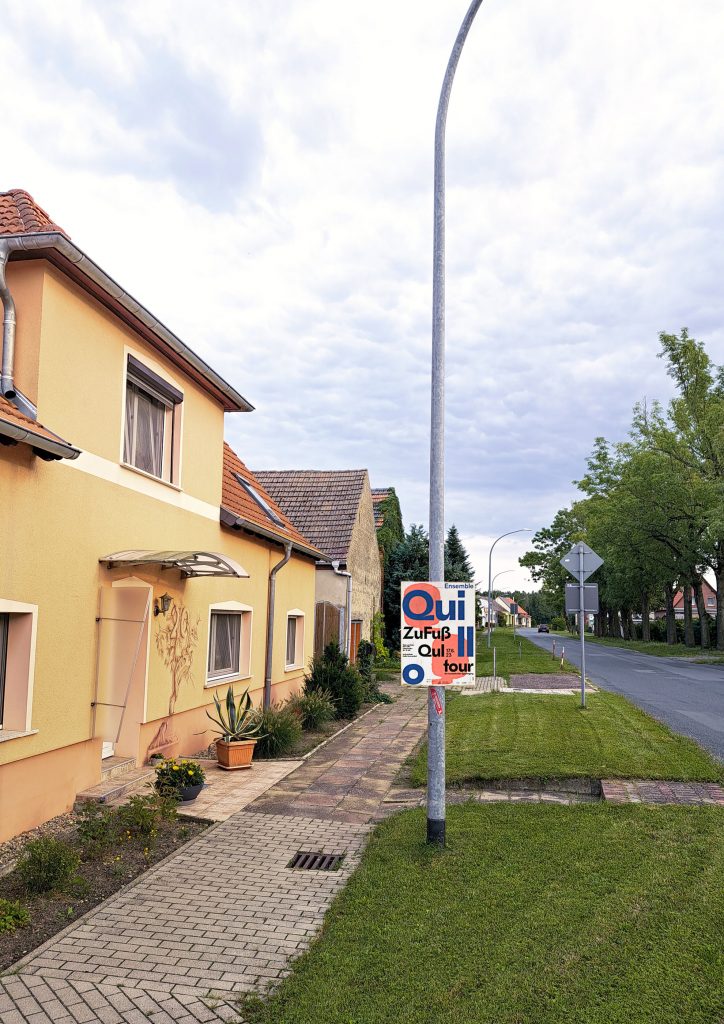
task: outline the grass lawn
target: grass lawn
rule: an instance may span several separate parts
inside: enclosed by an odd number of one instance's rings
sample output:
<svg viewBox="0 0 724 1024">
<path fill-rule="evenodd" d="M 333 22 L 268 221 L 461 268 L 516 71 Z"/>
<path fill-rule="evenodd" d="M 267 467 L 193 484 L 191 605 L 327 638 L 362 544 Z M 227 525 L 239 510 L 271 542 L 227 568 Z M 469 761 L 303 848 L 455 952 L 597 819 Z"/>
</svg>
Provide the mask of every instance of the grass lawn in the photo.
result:
<svg viewBox="0 0 724 1024">
<path fill-rule="evenodd" d="M 447 785 L 504 778 L 655 778 L 688 781 L 724 781 L 724 767 L 691 740 L 680 737 L 618 695 L 601 691 L 587 694 L 587 709 L 581 709 L 578 696 L 543 696 L 524 694 L 492 694 L 476 697 L 448 695 L 446 722 Z M 426 781 L 426 744 L 414 757 L 410 774 L 411 786 L 423 786 Z"/>
<path fill-rule="evenodd" d="M 611 1024 L 719 1024 L 724 1017 L 724 903 L 724 812 L 718 808 L 581 805 L 468 804 L 449 808 L 447 849 L 442 853 L 424 845 L 424 812 L 407 812 L 386 821 L 374 834 L 360 867 L 331 908 L 322 935 L 266 1004 L 254 999 L 243 1015 L 253 1024 Z"/>
<path fill-rule="evenodd" d="M 577 673 L 577 669 L 565 661 L 562 669 L 560 663 L 560 650 L 563 645 L 556 641 L 558 656 L 555 660 L 550 652 L 542 649 L 517 633 L 514 638 L 512 629 L 498 627 L 492 632 L 491 649 L 487 648 L 486 635 L 482 630 L 477 633 L 476 672 L 478 676 L 493 675 L 493 645 L 497 650 L 496 674 L 509 680 L 510 674 L 533 673 L 559 674 L 568 672 Z"/>
<path fill-rule="evenodd" d="M 447 785 L 505 778 L 544 778 L 589 777 L 658 778 L 687 781 L 724 781 L 724 767 L 691 740 L 677 735 L 619 695 L 601 691 L 587 694 L 587 709 L 581 709 L 579 696 L 562 695 L 492 694 L 472 698 L 453 693 L 448 695 L 446 721 Z M 558 661 L 523 637 L 521 642 L 523 655 L 520 659 L 511 633 L 497 631 L 496 644 L 501 652 L 499 673 L 561 671 Z M 424 744 L 411 763 L 409 784 L 421 786 L 426 782 L 426 748 Z"/>
<path fill-rule="evenodd" d="M 697 662 L 705 663 L 724 664 L 724 652 L 713 649 L 703 649 L 699 646 L 689 648 L 682 644 L 669 645 L 664 642 L 646 642 L 639 640 L 628 641 L 617 638 L 599 638 L 586 634 L 586 641 L 601 645 L 621 648 L 659 657 L 687 658 Z"/>
</svg>

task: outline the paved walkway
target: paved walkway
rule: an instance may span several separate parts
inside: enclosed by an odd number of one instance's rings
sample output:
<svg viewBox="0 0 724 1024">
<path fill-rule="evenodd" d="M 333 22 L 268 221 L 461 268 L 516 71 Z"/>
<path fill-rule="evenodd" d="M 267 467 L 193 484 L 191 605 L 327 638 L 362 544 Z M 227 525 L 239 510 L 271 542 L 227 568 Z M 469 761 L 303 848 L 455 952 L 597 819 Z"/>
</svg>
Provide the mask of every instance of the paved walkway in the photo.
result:
<svg viewBox="0 0 724 1024">
<path fill-rule="evenodd" d="M 243 810 L 224 820 L 47 942 L 16 966 L 17 973 L 0 978 L 0 1021 L 4 1024 L 193 1024 L 239 1019 L 235 1001 L 242 992 L 261 991 L 288 972 L 290 961 L 304 950 L 320 927 L 327 908 L 358 863 L 369 832 L 402 762 L 426 729 L 426 695 L 406 690 L 393 705 L 380 705 L 310 757 L 304 765 Z M 288 866 L 298 851 L 344 854 L 341 866 L 337 871 L 299 871 Z"/>
<path fill-rule="evenodd" d="M 691 805 L 715 805 L 724 806 L 724 787 L 715 783 L 702 783 L 648 780 L 615 780 L 602 780 L 602 796 L 606 802 L 619 804 L 632 803 L 674 804 Z"/>
<path fill-rule="evenodd" d="M 182 816 L 211 822 L 225 821 L 235 813 L 245 808 L 280 780 L 304 763 L 303 759 L 291 760 L 256 760 L 251 770 L 230 771 L 220 768 L 216 760 L 198 759 L 204 769 L 206 777 L 206 786 L 195 800 L 179 805 L 178 813 Z"/>
<path fill-rule="evenodd" d="M 391 789 L 400 766 L 426 731 L 426 694 L 405 688 L 394 704 L 380 706 L 323 747 L 299 769 L 269 790 L 252 805 L 252 811 L 279 814 L 301 814 L 317 818 L 361 824 L 372 823 L 379 815 L 380 806 Z"/>
</svg>

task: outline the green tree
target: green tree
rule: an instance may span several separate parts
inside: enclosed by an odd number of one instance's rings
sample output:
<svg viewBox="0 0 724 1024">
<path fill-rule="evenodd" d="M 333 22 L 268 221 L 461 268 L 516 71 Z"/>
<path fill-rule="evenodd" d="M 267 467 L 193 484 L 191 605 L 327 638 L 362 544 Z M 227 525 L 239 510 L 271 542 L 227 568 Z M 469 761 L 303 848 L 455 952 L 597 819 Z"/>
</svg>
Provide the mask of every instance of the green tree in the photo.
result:
<svg viewBox="0 0 724 1024">
<path fill-rule="evenodd" d="M 466 549 L 461 540 L 457 527 L 453 523 L 448 531 L 445 543 L 445 579 L 463 582 L 474 582 L 474 572 Z"/>
<path fill-rule="evenodd" d="M 384 610 L 386 631 L 389 647 L 393 650 L 399 650 L 401 587 L 403 581 L 427 580 L 429 568 L 429 544 L 427 535 L 422 525 L 412 524 L 402 541 L 390 553 L 384 585 Z"/>
<path fill-rule="evenodd" d="M 635 422 L 635 428 L 642 442 L 651 450 L 667 458 L 672 466 L 687 474 L 689 483 L 704 511 L 701 527 L 701 560 L 715 575 L 717 587 L 716 633 L 718 649 L 724 650 L 724 367 L 715 366 L 701 343 L 690 337 L 686 328 L 677 336 L 662 332 L 659 336 L 661 347 L 660 357 L 666 361 L 668 373 L 676 385 L 677 395 L 669 404 L 665 414 L 657 404 L 650 413 L 640 410 Z"/>
</svg>

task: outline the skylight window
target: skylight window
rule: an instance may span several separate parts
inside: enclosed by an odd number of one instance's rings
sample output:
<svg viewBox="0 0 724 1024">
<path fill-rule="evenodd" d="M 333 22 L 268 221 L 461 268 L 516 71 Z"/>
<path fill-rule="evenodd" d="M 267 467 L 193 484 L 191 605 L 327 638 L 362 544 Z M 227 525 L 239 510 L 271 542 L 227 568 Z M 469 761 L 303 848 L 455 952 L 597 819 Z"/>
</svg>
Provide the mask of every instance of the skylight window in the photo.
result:
<svg viewBox="0 0 724 1024">
<path fill-rule="evenodd" d="M 235 472 L 234 476 L 245 491 L 256 503 L 274 524 L 284 528 L 285 524 L 261 494 L 248 482 Z"/>
</svg>

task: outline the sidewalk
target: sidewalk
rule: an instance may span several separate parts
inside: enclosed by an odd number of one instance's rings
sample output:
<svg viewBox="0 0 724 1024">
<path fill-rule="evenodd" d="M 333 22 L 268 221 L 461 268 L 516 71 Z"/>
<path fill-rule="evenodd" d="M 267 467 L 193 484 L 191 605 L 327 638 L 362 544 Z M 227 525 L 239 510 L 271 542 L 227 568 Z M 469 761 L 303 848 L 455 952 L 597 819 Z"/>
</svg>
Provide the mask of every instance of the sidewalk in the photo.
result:
<svg viewBox="0 0 724 1024">
<path fill-rule="evenodd" d="M 380 705 L 310 757 L 307 762 L 242 811 L 221 822 L 33 952 L 0 982 L 0 1019 L 3 1024 L 129 1024 L 192 1024 L 239 1019 L 233 1002 L 241 992 L 260 991 L 289 971 L 289 962 L 308 946 L 331 902 L 358 863 L 368 835 L 395 775 L 426 727 L 426 695 L 405 690 L 393 705 Z M 298 871 L 287 866 L 299 850 L 345 854 L 341 867 L 334 871 Z"/>
</svg>

